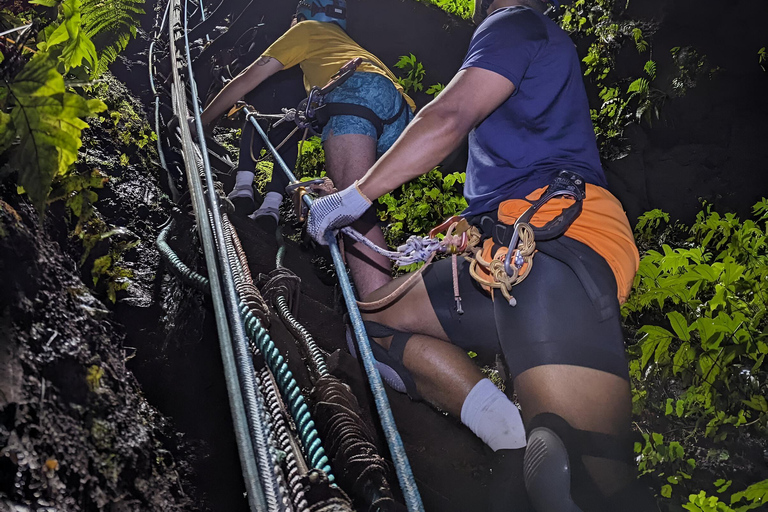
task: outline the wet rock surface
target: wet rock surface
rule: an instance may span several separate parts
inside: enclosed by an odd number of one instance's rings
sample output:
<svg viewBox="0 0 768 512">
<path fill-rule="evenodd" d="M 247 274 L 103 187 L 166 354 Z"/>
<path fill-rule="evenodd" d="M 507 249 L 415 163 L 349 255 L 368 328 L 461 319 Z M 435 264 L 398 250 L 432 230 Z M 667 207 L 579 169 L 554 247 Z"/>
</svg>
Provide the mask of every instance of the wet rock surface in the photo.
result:
<svg viewBox="0 0 768 512">
<path fill-rule="evenodd" d="M 143 312 L 138 323 L 130 323 L 131 311 L 155 311 L 156 293 L 162 284 L 157 273 L 159 258 L 153 244 L 158 225 L 166 218 L 169 203 L 157 182 L 157 167 L 152 163 L 149 139 L 141 146 L 142 136 L 151 136 L 139 103 L 116 80 L 106 77 L 108 85 L 96 93 L 119 115 L 92 120 L 76 173 L 98 170 L 109 178 L 90 220 L 79 227 L 82 235 L 101 233 L 88 248 L 77 234 L 77 219 L 61 200 L 52 204 L 42 223 L 34 210 L 5 182 L 0 190 L 0 446 L 0 509 L 27 505 L 32 511 L 50 506 L 50 510 L 197 510 L 190 482 L 190 448 L 171 423 L 147 399 L 126 363 L 143 347 L 128 342 L 137 337 L 137 332 L 158 330 L 159 323 Z M 117 286 L 115 305 L 110 298 L 110 276 L 92 272 L 94 261 L 119 250 L 115 263 L 130 275 L 126 291 Z"/>
</svg>

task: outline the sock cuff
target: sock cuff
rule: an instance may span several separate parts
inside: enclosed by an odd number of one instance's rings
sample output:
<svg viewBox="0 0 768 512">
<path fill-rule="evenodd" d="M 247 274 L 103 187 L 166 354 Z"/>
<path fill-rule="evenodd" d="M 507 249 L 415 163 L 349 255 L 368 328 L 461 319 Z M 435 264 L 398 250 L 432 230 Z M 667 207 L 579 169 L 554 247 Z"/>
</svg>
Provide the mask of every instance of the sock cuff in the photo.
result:
<svg viewBox="0 0 768 512">
<path fill-rule="evenodd" d="M 472 428 L 471 424 L 478 413 L 485 405 L 490 400 L 494 400 L 498 394 L 502 394 L 506 400 L 506 396 L 487 378 L 483 378 L 474 386 L 467 396 L 462 406 L 461 413 L 461 422 Z"/>
<path fill-rule="evenodd" d="M 236 175 L 236 179 L 235 188 L 247 188 L 252 186 L 255 175 L 252 171 L 238 171 Z"/>
<path fill-rule="evenodd" d="M 277 192 L 271 191 L 266 194 L 266 195 L 262 204 L 261 208 L 270 207 L 277 209 L 279 208 L 283 200 L 283 195 Z"/>
</svg>

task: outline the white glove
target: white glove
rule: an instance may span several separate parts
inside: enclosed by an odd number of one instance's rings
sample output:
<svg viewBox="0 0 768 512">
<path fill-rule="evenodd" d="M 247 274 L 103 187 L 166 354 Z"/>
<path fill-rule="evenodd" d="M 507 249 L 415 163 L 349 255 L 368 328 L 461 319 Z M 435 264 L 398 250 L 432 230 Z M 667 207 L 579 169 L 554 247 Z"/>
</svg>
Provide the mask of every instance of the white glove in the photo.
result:
<svg viewBox="0 0 768 512">
<path fill-rule="evenodd" d="M 307 230 L 311 237 L 321 245 L 327 245 L 324 235 L 327 230 L 336 230 L 352 223 L 366 212 L 373 203 L 360 191 L 356 181 L 354 184 L 339 192 L 315 200 L 309 211 L 307 223 Z"/>
</svg>

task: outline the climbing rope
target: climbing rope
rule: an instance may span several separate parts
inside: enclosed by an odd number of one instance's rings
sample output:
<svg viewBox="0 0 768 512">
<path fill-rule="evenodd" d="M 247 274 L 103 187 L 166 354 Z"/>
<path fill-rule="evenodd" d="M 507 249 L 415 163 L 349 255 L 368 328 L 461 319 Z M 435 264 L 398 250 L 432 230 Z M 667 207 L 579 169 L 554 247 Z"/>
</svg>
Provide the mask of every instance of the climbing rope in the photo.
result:
<svg viewBox="0 0 768 512">
<path fill-rule="evenodd" d="M 241 299 L 239 306 L 252 351 L 256 350 L 262 354 L 274 377 L 296 425 L 307 459 L 312 467 L 325 471 L 333 482 L 333 477 L 327 458 L 307 405 L 299 388 L 283 357 L 269 335 L 257 312 L 262 311 L 253 309 Z M 242 281 L 249 280 L 248 285 L 247 290 L 258 295 L 257 302 L 265 308 L 268 317 L 269 311 L 263 298 L 254 285 L 247 267 L 247 260 L 238 237 L 227 216 L 222 214 L 223 223 L 229 244 L 232 249 L 229 253 L 229 261 L 236 279 Z"/>
<path fill-rule="evenodd" d="M 270 371 L 261 370 L 259 377 L 260 389 L 264 390 L 266 406 L 274 423 L 273 428 L 278 445 L 282 452 L 286 453 L 286 446 L 293 446 L 289 432 L 297 432 L 302 442 L 299 449 L 309 446 L 310 450 L 304 449 L 307 459 L 314 462 L 313 467 L 324 471 L 333 480 L 327 456 L 319 442 L 319 437 L 298 386 L 284 360 L 267 334 L 257 337 L 262 330 L 259 320 L 248 305 L 242 299 L 239 303 L 250 339 L 252 353 L 262 355 L 267 353 L 266 361 Z M 158 236 L 157 243 L 161 256 L 169 263 L 171 270 L 188 284 L 204 291 L 208 291 L 209 287 L 208 279 L 186 266 L 167 243 L 168 234 L 174 225 L 174 221 L 170 221 Z M 284 465 L 287 469 L 287 485 L 296 511 L 303 510 L 307 505 L 302 493 L 297 489 L 298 479 L 308 472 L 303 468 L 297 476 L 294 470 L 307 467 L 302 459 L 293 456 L 293 461 L 287 460 Z M 291 423 L 299 427 L 288 428 L 284 419 L 276 417 L 275 411 L 286 409 L 272 388 L 273 383 L 279 390 L 279 395 L 290 402 Z M 235 240 L 236 234 L 224 216 L 229 235 L 235 235 L 230 239 Z M 236 276 L 251 275 L 233 266 Z M 289 439 L 283 439 L 287 434 Z"/>
<path fill-rule="evenodd" d="M 210 293 L 210 284 L 208 278 L 194 271 L 187 266 L 170 247 L 167 242 L 168 235 L 175 225 L 175 221 L 171 219 L 161 231 L 156 240 L 157 247 L 161 255 L 169 265 L 170 269 L 187 284 L 203 292 Z"/>
<path fill-rule="evenodd" d="M 274 511 L 280 508 L 280 485 L 272 473 L 274 466 L 264 422 L 263 398 L 256 386 L 256 380 L 238 308 L 238 301 L 232 275 L 224 255 L 215 246 L 223 247 L 223 237 L 217 200 L 204 140 L 202 140 L 202 160 L 195 159 L 190 130 L 186 123 L 179 123 L 187 181 L 205 258 L 226 382 L 236 439 L 250 508 L 255 511 Z M 172 0 L 173 4 L 168 10 L 171 69 L 173 79 L 171 93 L 174 113 L 183 120 L 187 114 L 186 94 L 181 78 L 181 56 L 177 52 L 176 44 L 179 34 L 183 35 L 184 54 L 198 132 L 202 133 L 199 118 L 198 98 L 192 71 L 188 35 L 187 16 L 180 20 L 181 7 L 180 0 Z M 201 170 L 207 186 L 207 203 L 200 176 Z M 213 223 L 208 218 L 207 211 L 213 213 Z M 189 3 L 185 0 L 185 13 Z"/>
<path fill-rule="evenodd" d="M 278 449 L 284 454 L 282 465 L 285 471 L 288 488 L 295 511 L 300 512 L 307 510 L 308 504 L 305 498 L 305 490 L 301 480 L 302 476 L 308 473 L 309 469 L 303 458 L 297 455 L 301 453 L 300 447 L 294 441 L 293 430 L 289 424 L 290 420 L 283 403 L 277 392 L 277 385 L 270 371 L 265 367 L 260 371 L 258 376 L 260 385 L 264 392 L 267 410 L 273 420 L 272 424 Z"/>
</svg>

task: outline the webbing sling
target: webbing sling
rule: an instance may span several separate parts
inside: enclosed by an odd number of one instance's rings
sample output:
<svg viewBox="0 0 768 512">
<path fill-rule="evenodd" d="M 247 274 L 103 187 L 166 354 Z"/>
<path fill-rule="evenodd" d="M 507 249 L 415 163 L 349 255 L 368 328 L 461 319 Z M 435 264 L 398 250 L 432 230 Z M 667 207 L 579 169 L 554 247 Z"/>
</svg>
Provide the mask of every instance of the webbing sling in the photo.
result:
<svg viewBox="0 0 768 512">
<path fill-rule="evenodd" d="M 372 109 L 358 104 L 334 102 L 325 104 L 316 110 L 316 116 L 319 126 L 324 126 L 330 119 L 330 117 L 344 115 L 355 116 L 366 120 L 372 123 L 377 133 L 377 139 L 381 137 L 386 126 L 395 122 L 402 114 L 406 107 L 407 103 L 401 94 L 401 104 L 396 114 L 389 118 L 385 119 L 381 119 Z"/>
</svg>

